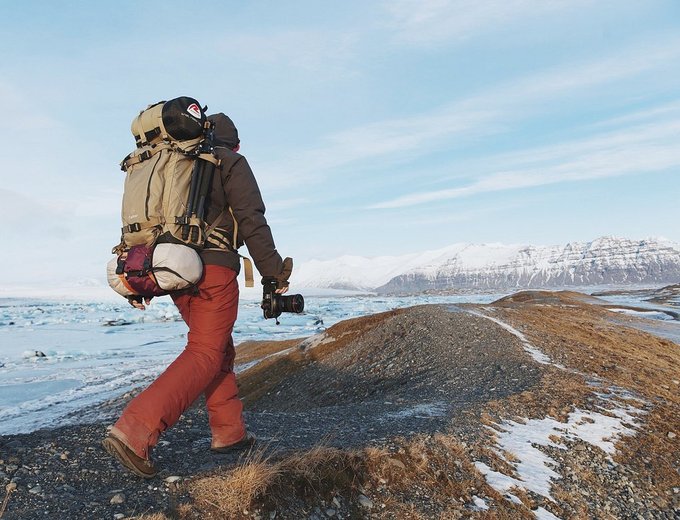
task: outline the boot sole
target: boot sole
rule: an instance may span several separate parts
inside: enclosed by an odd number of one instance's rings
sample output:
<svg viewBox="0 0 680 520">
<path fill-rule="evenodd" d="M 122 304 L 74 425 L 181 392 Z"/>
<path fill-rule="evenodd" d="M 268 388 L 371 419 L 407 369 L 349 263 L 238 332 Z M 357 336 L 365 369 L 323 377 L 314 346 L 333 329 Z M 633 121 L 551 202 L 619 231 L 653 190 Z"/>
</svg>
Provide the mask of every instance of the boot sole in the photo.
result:
<svg viewBox="0 0 680 520">
<path fill-rule="evenodd" d="M 116 459 L 127 469 L 138 476 L 147 479 L 151 479 L 157 475 L 158 471 L 153 471 L 153 473 L 145 472 L 137 466 L 131 456 L 130 450 L 119 440 L 113 437 L 107 437 L 102 442 L 104 449 L 112 456 Z"/>
<path fill-rule="evenodd" d="M 223 454 L 245 449 L 252 447 L 257 441 L 257 438 L 252 434 L 247 432 L 245 438 L 235 443 L 228 446 L 218 447 L 211 447 L 211 451 L 215 453 L 219 453 Z"/>
</svg>

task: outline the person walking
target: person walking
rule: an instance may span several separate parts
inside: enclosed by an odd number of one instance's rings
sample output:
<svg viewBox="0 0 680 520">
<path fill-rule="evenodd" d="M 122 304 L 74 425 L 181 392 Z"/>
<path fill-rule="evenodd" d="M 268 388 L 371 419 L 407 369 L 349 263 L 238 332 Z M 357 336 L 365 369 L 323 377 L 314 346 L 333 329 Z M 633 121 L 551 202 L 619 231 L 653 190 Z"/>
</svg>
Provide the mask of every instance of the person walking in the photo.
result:
<svg viewBox="0 0 680 520">
<path fill-rule="evenodd" d="M 240 258 L 236 250 L 245 242 L 259 272 L 263 278 L 276 283 L 276 293 L 286 293 L 293 265 L 292 258 L 282 259 L 276 249 L 270 228 L 265 218 L 265 207 L 254 175 L 245 157 L 238 153 L 240 146 L 237 128 L 227 115 L 219 113 L 207 117 L 214 125 L 214 150 L 220 162 L 213 177 L 205 221 L 212 224 L 219 220 L 200 254 L 204 265 L 203 276 L 194 289 L 172 294 L 172 298 L 189 329 L 186 348 L 152 384 L 130 402 L 103 442 L 104 448 L 132 473 L 144 478 L 153 478 L 158 471 L 150 455 L 162 432 L 174 425 L 186 409 L 201 395 L 205 396 L 211 434 L 211 451 L 224 452 L 252 445 L 256 437 L 246 429 L 233 368 L 235 355 L 232 332 L 237 316 L 239 293 L 237 275 L 240 269 Z M 129 297 L 130 304 L 143 311 L 151 298 Z"/>
</svg>

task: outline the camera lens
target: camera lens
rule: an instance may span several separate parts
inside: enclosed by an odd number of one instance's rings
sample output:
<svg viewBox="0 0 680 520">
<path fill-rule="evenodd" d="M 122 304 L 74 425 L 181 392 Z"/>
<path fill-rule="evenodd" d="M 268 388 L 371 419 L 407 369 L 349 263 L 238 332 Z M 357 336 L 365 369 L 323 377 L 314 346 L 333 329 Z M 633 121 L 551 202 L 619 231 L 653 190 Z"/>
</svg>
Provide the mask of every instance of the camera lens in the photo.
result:
<svg viewBox="0 0 680 520">
<path fill-rule="evenodd" d="M 295 313 L 299 313 L 303 312 L 304 308 L 304 299 L 302 295 L 298 294 L 287 296 L 282 296 L 278 297 L 280 309 L 283 312 Z"/>
</svg>

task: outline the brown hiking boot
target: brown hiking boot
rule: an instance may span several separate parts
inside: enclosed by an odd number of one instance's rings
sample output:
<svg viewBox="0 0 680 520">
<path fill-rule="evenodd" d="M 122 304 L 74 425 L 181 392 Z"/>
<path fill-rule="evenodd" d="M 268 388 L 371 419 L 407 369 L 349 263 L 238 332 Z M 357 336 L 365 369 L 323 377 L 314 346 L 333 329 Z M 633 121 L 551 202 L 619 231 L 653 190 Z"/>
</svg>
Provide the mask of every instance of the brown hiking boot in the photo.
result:
<svg viewBox="0 0 680 520">
<path fill-rule="evenodd" d="M 235 443 L 225 446 L 211 447 L 211 451 L 218 453 L 230 453 L 230 452 L 251 447 L 257 441 L 255 434 L 247 430 L 243 438 Z"/>
<path fill-rule="evenodd" d="M 127 469 L 136 475 L 146 479 L 150 479 L 157 475 L 158 471 L 150 460 L 143 459 L 135 453 L 119 439 L 113 435 L 109 434 L 102 442 L 104 449 L 115 458 Z"/>
</svg>

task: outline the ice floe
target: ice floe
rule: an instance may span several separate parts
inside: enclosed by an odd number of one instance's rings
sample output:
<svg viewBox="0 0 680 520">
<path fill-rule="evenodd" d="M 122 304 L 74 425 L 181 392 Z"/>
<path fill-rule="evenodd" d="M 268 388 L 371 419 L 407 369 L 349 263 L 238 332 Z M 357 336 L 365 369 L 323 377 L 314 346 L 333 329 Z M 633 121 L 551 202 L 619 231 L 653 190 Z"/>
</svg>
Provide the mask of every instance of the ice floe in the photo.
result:
<svg viewBox="0 0 680 520">
<path fill-rule="evenodd" d="M 77 410 L 113 399 L 146 382 L 165 368 L 185 347 L 187 328 L 169 297 L 154 299 L 143 313 L 131 307 L 122 299 L 118 302 L 69 302 L 22 299 L 0 299 L 0 434 L 21 433 L 44 427 L 54 427 L 79 418 L 72 415 Z M 419 297 L 323 297 L 307 299 L 305 313 L 300 315 L 286 314 L 281 317 L 281 325 L 277 326 L 273 320 L 263 320 L 259 300 L 243 300 L 239 308 L 239 316 L 233 333 L 236 345 L 247 340 L 309 338 L 306 348 L 313 348 L 331 340 L 323 334 L 326 328 L 342 320 L 397 308 L 428 303 L 453 303 L 466 301 L 489 302 L 499 295 L 462 295 L 450 297 L 431 296 Z M 237 366 L 236 371 L 247 370 L 252 364 Z M 89 414 L 88 419 L 97 420 L 96 414 Z M 45 357 L 36 356 L 36 350 L 44 353 Z"/>
<path fill-rule="evenodd" d="M 673 316 L 666 312 L 654 310 L 639 310 L 623 308 L 607 308 L 608 311 L 632 316 L 666 321 L 673 321 L 675 320 Z"/>
</svg>

